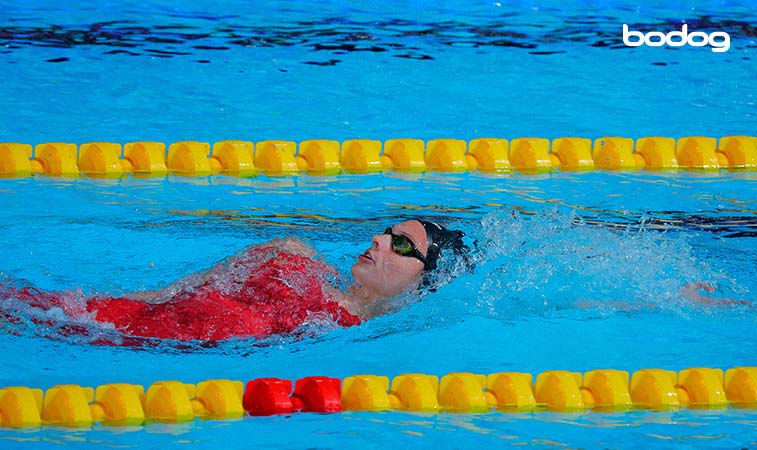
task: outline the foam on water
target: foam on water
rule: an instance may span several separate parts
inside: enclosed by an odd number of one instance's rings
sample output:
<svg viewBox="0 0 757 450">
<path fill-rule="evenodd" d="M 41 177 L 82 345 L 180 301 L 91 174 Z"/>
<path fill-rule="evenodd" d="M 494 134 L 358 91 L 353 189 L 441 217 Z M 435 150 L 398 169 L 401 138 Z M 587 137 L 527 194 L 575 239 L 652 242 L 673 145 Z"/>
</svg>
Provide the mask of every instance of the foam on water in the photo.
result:
<svg viewBox="0 0 757 450">
<path fill-rule="evenodd" d="M 689 242 L 691 236 L 680 231 L 648 228 L 644 220 L 627 224 L 588 222 L 574 213 L 554 209 L 528 214 L 506 209 L 489 212 L 479 223 L 469 223 L 464 227 L 469 239 L 477 241 L 470 257 L 475 263 L 472 272 L 459 263 L 443 270 L 437 291 L 412 298 L 412 304 L 420 298 L 425 299 L 390 318 L 380 318 L 377 324 L 369 325 L 375 335 L 444 326 L 474 316 L 506 321 L 522 321 L 531 318 L 552 319 L 563 318 L 580 320 L 617 314 L 630 315 L 661 314 L 689 318 L 693 316 L 752 316 L 753 308 L 746 280 L 739 280 L 740 273 L 725 273 L 712 267 Z M 702 283 L 713 287 L 714 293 L 700 288 Z"/>
<path fill-rule="evenodd" d="M 512 211 L 494 212 L 487 215 L 482 223 L 483 250 L 478 276 L 468 282 L 467 288 L 477 293 L 475 303 L 465 306 L 499 317 L 526 314 L 545 314 L 549 312 L 577 308 L 598 308 L 609 311 L 660 309 L 685 313 L 697 304 L 682 288 L 693 283 L 710 283 L 719 289 L 715 296 L 732 294 L 733 279 L 729 275 L 712 270 L 706 262 L 696 256 L 684 236 L 649 230 L 642 223 L 621 229 L 588 223 L 573 213 L 545 210 L 527 218 Z"/>
</svg>

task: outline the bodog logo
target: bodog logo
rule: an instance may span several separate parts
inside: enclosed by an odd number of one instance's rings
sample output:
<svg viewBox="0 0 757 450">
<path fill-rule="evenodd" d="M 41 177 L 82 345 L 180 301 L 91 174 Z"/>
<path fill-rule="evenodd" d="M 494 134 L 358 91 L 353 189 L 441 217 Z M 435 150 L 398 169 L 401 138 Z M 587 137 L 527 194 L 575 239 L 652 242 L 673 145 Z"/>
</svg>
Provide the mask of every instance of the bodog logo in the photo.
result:
<svg viewBox="0 0 757 450">
<path fill-rule="evenodd" d="M 672 47 L 680 47 L 688 44 L 694 47 L 702 47 L 710 45 L 712 52 L 727 52 L 730 48 L 730 35 L 725 32 L 719 31 L 708 34 L 703 32 L 696 32 L 688 33 L 688 25 L 684 24 L 681 31 L 673 31 L 667 34 L 657 31 L 653 31 L 645 34 L 639 31 L 629 31 L 628 24 L 623 24 L 623 42 L 626 46 L 637 47 L 645 44 L 652 47 L 659 47 L 666 44 Z"/>
</svg>

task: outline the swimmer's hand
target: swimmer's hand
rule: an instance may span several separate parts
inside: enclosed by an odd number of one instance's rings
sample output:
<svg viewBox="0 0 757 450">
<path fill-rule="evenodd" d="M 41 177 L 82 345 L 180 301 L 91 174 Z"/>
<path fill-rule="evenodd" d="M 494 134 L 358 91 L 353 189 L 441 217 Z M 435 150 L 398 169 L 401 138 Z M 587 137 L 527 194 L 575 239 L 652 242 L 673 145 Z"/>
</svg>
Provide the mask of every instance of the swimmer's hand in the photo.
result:
<svg viewBox="0 0 757 450">
<path fill-rule="evenodd" d="M 698 282 L 694 283 L 689 283 L 682 287 L 680 291 L 682 297 L 694 303 L 705 305 L 717 306 L 736 305 L 751 305 L 752 303 L 745 300 L 725 299 L 715 298 L 708 295 L 703 295 L 702 292 L 710 294 L 715 292 L 715 288 L 711 284 L 702 282 Z"/>
</svg>

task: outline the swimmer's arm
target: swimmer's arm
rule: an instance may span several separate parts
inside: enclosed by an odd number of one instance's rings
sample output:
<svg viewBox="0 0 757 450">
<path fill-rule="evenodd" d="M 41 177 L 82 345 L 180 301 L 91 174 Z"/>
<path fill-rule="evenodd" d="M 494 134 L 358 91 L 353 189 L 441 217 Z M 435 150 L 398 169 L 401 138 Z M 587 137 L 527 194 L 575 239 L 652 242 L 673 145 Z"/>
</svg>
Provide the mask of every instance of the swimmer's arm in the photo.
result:
<svg viewBox="0 0 757 450">
<path fill-rule="evenodd" d="M 704 305 L 711 305 L 715 306 L 722 305 L 750 305 L 753 303 L 745 300 L 715 298 L 707 295 L 703 295 L 702 292 L 711 293 L 715 293 L 715 288 L 708 283 L 698 282 L 700 283 L 688 283 L 680 290 L 683 297 L 692 302 Z"/>
<path fill-rule="evenodd" d="M 680 290 L 680 296 L 694 304 L 709 306 L 724 306 L 747 305 L 753 305 L 751 301 L 743 300 L 718 298 L 703 294 L 703 292 L 710 294 L 715 292 L 715 288 L 711 284 L 702 282 L 695 282 L 684 285 Z M 580 301 L 573 304 L 582 308 L 599 307 L 603 306 L 612 308 L 623 311 L 638 310 L 644 308 L 652 308 L 659 307 L 659 304 L 632 304 L 621 302 L 605 301 Z"/>
</svg>

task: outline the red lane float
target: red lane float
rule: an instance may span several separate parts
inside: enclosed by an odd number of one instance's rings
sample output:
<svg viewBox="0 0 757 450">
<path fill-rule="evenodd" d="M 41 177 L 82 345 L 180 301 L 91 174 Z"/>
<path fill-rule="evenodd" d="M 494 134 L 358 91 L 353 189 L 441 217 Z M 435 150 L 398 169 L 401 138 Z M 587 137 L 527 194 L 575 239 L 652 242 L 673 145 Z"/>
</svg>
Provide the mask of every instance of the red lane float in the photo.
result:
<svg viewBox="0 0 757 450">
<path fill-rule="evenodd" d="M 252 380 L 247 383 L 243 399 L 243 407 L 252 416 L 262 416 L 300 412 L 316 412 L 329 413 L 342 411 L 341 392 L 341 379 L 322 376 L 311 376 L 296 380 L 294 392 L 292 394 L 292 384 L 290 380 L 275 378 L 260 378 Z"/>
</svg>

